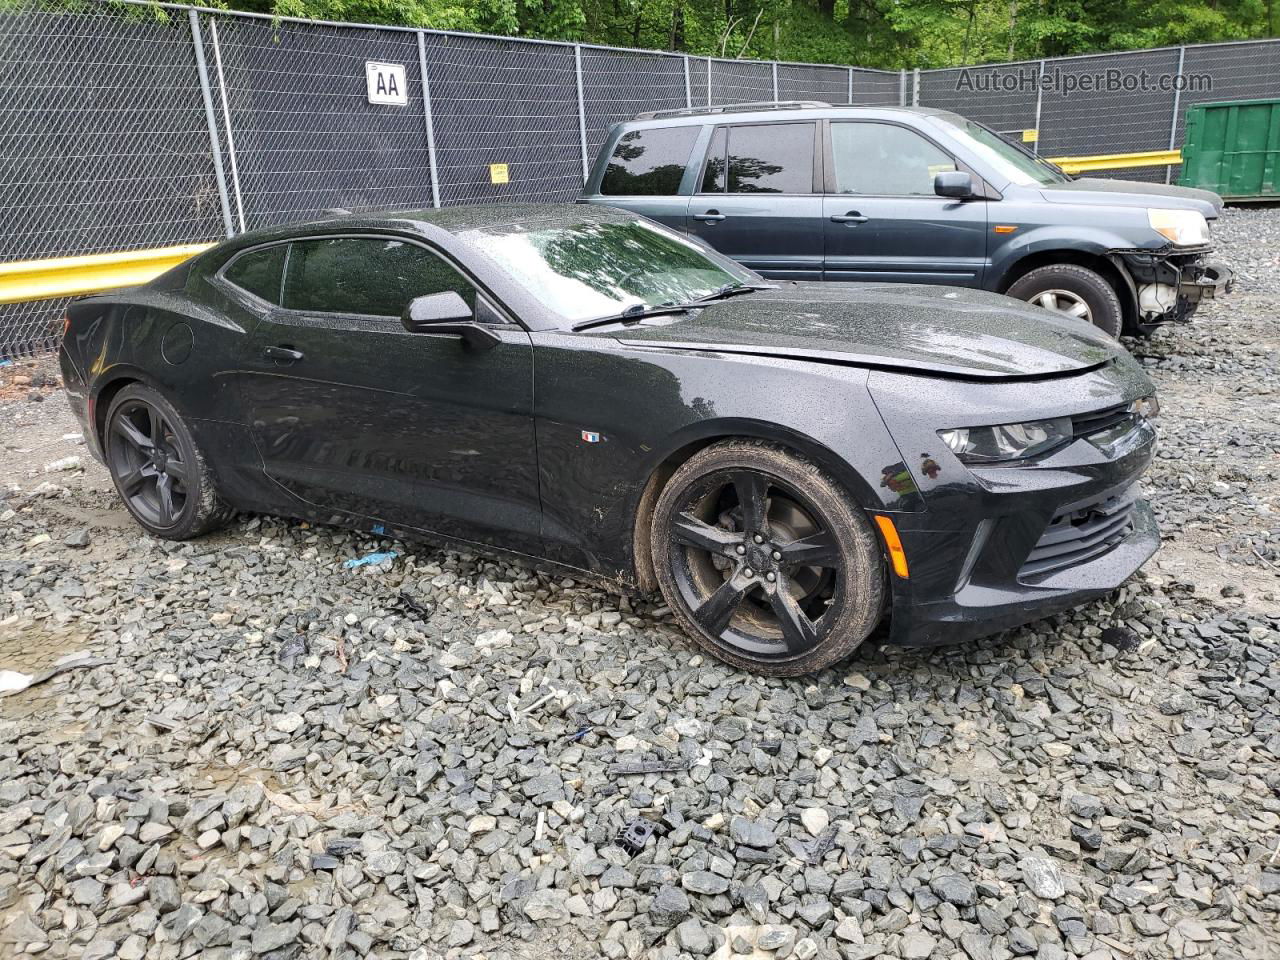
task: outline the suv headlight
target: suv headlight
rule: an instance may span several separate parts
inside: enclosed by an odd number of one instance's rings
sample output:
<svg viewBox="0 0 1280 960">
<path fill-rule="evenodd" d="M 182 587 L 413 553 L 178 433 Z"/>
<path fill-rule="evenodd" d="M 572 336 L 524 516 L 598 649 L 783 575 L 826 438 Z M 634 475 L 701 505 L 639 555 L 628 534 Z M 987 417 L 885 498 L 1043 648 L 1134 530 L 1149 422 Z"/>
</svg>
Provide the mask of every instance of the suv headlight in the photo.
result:
<svg viewBox="0 0 1280 960">
<path fill-rule="evenodd" d="M 1209 228 L 1206 219 L 1198 212 L 1191 210 L 1147 209 L 1149 226 L 1176 246 L 1198 246 L 1210 243 Z"/>
<path fill-rule="evenodd" d="M 1073 425 L 1070 417 L 1058 418 L 1003 425 L 959 428 L 939 430 L 938 435 L 947 446 L 963 463 L 993 463 L 1026 459 L 1048 451 L 1070 440 L 1073 435 Z"/>
</svg>

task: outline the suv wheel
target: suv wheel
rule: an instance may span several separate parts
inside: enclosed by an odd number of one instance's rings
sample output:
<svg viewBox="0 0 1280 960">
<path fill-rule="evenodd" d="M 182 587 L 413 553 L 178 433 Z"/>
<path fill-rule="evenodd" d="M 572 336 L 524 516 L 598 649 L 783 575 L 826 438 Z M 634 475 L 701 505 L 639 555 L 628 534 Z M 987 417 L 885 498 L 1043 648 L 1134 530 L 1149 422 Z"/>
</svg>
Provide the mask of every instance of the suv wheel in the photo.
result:
<svg viewBox="0 0 1280 960">
<path fill-rule="evenodd" d="M 1032 270 L 1013 283 L 1006 292 L 1009 296 L 1089 322 L 1113 337 L 1119 337 L 1123 323 L 1123 312 L 1119 298 L 1110 283 L 1096 271 L 1073 264 L 1055 264 Z"/>
</svg>

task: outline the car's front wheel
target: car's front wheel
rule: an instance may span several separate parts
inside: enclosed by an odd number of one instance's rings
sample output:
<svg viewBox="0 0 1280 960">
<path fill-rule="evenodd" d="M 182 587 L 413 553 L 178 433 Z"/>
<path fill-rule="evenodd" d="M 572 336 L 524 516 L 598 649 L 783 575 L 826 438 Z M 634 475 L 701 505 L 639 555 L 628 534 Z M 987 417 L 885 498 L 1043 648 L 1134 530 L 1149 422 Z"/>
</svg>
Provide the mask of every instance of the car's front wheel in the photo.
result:
<svg viewBox="0 0 1280 960">
<path fill-rule="evenodd" d="M 652 557 L 659 585 L 678 622 L 699 645 L 722 660 L 759 673 L 788 676 L 810 673 L 843 659 L 866 638 L 882 616 L 885 569 L 879 543 L 864 514 L 835 479 L 803 458 L 769 443 L 742 440 L 721 442 L 699 452 L 674 473 L 658 498 L 651 530 Z"/>
<path fill-rule="evenodd" d="M 107 468 L 126 507 L 141 526 L 156 536 L 181 541 L 207 532 L 224 523 L 232 514 L 231 508 L 218 496 L 211 473 L 187 424 L 170 402 L 157 391 L 139 382 L 123 388 L 112 400 L 107 415 L 103 444 Z"/>
<path fill-rule="evenodd" d="M 1056 311 L 1092 324 L 1113 337 L 1119 337 L 1123 326 L 1123 311 L 1118 295 L 1108 280 L 1096 271 L 1078 265 L 1065 263 L 1050 265 L 1033 269 L 1011 284 L 1006 292 L 1010 296 Z"/>
</svg>

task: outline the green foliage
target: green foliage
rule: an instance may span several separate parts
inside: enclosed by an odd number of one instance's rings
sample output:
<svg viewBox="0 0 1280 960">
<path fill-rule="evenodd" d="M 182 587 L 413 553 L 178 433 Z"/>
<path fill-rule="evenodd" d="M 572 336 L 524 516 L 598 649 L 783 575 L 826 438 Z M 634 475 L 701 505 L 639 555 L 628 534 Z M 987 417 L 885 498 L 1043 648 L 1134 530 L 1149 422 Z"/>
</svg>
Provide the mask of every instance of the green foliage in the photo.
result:
<svg viewBox="0 0 1280 960">
<path fill-rule="evenodd" d="M 227 7 L 309 18 L 418 26 L 681 51 L 703 55 L 849 64 L 889 68 L 949 66 L 1080 53 L 1272 36 L 1276 33 L 1280 0 L 222 0 Z"/>
</svg>

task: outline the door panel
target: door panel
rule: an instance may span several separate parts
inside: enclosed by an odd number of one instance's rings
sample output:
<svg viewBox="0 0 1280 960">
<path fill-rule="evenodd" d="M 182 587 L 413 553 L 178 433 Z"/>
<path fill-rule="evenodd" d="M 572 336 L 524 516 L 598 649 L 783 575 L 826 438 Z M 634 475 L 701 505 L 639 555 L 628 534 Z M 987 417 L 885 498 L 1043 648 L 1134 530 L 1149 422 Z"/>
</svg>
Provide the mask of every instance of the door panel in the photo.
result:
<svg viewBox="0 0 1280 960">
<path fill-rule="evenodd" d="M 712 137 L 699 191 L 688 204 L 688 230 L 722 252 L 766 276 L 783 279 L 821 279 L 823 250 L 822 197 L 814 191 L 821 183 L 816 124 L 811 122 L 719 126 Z"/>
<path fill-rule="evenodd" d="M 476 352 L 454 335 L 409 334 L 391 320 L 308 316 L 270 319 L 259 324 L 252 339 L 243 385 L 252 430 L 268 475 L 309 504 L 465 539 L 531 550 L 537 546 L 540 521 L 532 414 L 532 350 L 527 333 L 514 327 L 494 328 L 504 342 L 491 350 Z M 266 352 L 291 351 L 298 359 L 270 358 Z M 509 529 L 524 533 L 523 545 L 512 544 Z"/>
<path fill-rule="evenodd" d="M 491 324 L 502 343 L 489 350 L 471 350 L 458 335 L 410 333 L 393 317 L 314 309 L 289 309 L 306 303 L 388 310 L 393 303 L 445 289 L 456 289 L 482 317 L 493 308 L 447 263 L 422 247 L 398 239 L 346 238 L 294 242 L 286 269 L 284 308 L 274 308 L 257 324 L 241 364 L 241 387 L 251 430 L 269 477 L 307 503 L 333 512 L 536 553 L 540 548 L 540 510 L 532 413 L 533 383 L 532 349 L 528 333 L 510 324 Z M 298 254 L 306 245 L 315 245 L 315 256 Z"/>
<path fill-rule="evenodd" d="M 901 125 L 876 122 L 832 122 L 828 139 L 831 158 L 822 218 L 825 237 L 825 279 L 939 283 L 981 287 L 987 260 L 987 203 L 982 200 L 959 201 L 933 194 L 933 175 L 957 168 L 953 157 L 919 133 Z"/>
<path fill-rule="evenodd" d="M 859 197 L 829 196 L 823 200 L 826 256 L 824 279 L 936 283 L 980 287 L 986 263 L 987 205 L 982 201 L 960 201 L 939 197 Z M 852 215 L 866 220 L 849 219 Z"/>
</svg>

